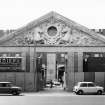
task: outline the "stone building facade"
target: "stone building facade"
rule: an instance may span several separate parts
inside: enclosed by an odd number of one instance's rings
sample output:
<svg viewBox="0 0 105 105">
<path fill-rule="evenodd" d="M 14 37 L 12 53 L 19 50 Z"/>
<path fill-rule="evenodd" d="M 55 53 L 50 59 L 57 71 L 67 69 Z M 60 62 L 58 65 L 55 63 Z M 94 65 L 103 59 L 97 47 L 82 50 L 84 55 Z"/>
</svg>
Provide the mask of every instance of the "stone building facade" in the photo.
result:
<svg viewBox="0 0 105 105">
<path fill-rule="evenodd" d="M 44 88 L 44 85 L 47 80 L 50 79 L 54 80 L 59 78 L 59 74 L 60 76 L 63 73 L 62 77 L 64 78 L 66 89 L 68 91 L 72 91 L 72 89 L 75 83 L 79 81 L 93 81 L 97 84 L 102 86 L 105 87 L 105 36 L 104 36 L 93 31 L 71 20 L 64 17 L 59 14 L 54 12 L 51 12 L 47 14 L 34 21 L 33 21 L 25 26 L 14 31 L 7 36 L 4 36 L 0 38 L 0 81 L 10 81 L 17 85 L 22 87 L 24 92 L 25 91 L 38 91 Z M 64 71 L 63 71 L 59 73 L 58 67 L 63 66 L 64 66 Z"/>
</svg>

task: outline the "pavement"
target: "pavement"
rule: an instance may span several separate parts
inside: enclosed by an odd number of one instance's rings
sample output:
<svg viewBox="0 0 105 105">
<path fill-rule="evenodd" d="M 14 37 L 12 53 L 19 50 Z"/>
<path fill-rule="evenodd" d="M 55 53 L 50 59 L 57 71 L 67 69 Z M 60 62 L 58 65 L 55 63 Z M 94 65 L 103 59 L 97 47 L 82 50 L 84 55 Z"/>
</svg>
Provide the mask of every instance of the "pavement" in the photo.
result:
<svg viewBox="0 0 105 105">
<path fill-rule="evenodd" d="M 38 96 L 42 95 L 46 96 L 49 95 L 47 96 L 54 95 L 64 95 L 62 96 L 69 94 L 67 95 L 71 95 L 68 93 L 70 93 L 74 94 L 71 92 L 64 91 L 63 87 L 61 85 L 59 86 L 55 86 L 51 88 L 50 87 L 50 86 L 46 88 L 45 88 L 42 90 L 38 92 L 23 92 L 18 96 Z M 12 96 L 12 94 L 0 94 L 0 96 Z"/>
<path fill-rule="evenodd" d="M 25 92 L 20 95 L 29 96 L 80 96 L 75 94 L 76 93 L 65 91 L 61 85 L 59 86 L 58 86 L 51 88 L 49 87 L 44 89 L 44 90 L 37 92 Z M 105 95 L 105 93 L 102 94 Z M 86 95 L 85 94 L 85 96 L 86 96 Z"/>
<path fill-rule="evenodd" d="M 70 92 L 64 91 L 65 90 L 61 87 L 57 87 L 55 88 L 45 88 L 44 90 L 37 92 L 26 92 L 22 93 L 26 96 L 29 95 L 27 96 L 32 96 L 36 95 L 37 96 L 69 96 L 75 94 L 72 92 Z"/>
</svg>

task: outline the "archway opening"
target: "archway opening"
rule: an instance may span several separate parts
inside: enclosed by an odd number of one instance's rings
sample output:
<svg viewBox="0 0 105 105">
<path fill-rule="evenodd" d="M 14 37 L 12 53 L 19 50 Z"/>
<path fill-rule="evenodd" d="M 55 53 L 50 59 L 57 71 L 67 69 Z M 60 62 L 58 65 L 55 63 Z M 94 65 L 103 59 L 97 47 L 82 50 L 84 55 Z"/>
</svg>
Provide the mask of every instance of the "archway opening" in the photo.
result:
<svg viewBox="0 0 105 105">
<path fill-rule="evenodd" d="M 65 77 L 66 65 L 66 53 L 49 53 L 47 52 L 45 53 L 41 52 L 43 53 L 38 53 L 37 56 L 40 55 L 40 65 L 36 65 L 39 66 L 40 70 L 40 76 L 39 74 L 40 78 L 39 76 L 40 81 L 39 79 L 41 85 L 40 85 L 39 89 L 41 86 L 43 90 L 46 90 L 50 92 L 59 92 L 64 91 L 64 90 L 66 86 L 66 77 L 65 79 L 66 75 Z"/>
</svg>

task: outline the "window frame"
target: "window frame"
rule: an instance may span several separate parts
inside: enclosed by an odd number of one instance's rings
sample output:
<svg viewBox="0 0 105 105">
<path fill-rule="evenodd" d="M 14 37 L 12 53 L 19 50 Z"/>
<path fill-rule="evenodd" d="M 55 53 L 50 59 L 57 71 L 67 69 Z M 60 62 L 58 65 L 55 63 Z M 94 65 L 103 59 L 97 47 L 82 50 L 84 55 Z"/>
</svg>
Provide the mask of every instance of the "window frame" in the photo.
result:
<svg viewBox="0 0 105 105">
<path fill-rule="evenodd" d="M 86 83 L 81 83 L 80 86 L 81 87 L 88 87 L 88 84 Z M 84 84 L 87 86 L 83 86 Z M 81 86 L 81 85 L 82 85 L 82 86 Z"/>
<path fill-rule="evenodd" d="M 93 83 L 88 83 L 88 87 L 95 87 L 95 84 Z M 89 86 L 91 84 L 94 86 Z"/>
</svg>

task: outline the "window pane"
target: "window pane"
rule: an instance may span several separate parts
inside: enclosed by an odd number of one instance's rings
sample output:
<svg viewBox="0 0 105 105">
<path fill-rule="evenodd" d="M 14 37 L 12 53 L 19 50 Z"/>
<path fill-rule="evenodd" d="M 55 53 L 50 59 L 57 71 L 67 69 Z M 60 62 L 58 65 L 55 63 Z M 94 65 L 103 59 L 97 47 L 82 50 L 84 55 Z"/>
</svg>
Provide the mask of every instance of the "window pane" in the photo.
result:
<svg viewBox="0 0 105 105">
<path fill-rule="evenodd" d="M 88 87 L 94 87 L 94 84 L 90 83 L 89 82 Z"/>
<path fill-rule="evenodd" d="M 83 83 L 79 86 L 82 87 L 87 87 L 87 84 L 85 83 Z"/>
</svg>

